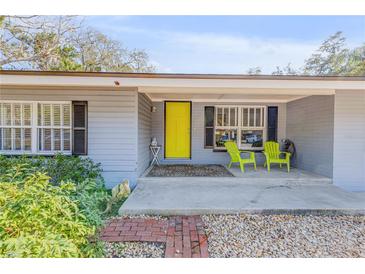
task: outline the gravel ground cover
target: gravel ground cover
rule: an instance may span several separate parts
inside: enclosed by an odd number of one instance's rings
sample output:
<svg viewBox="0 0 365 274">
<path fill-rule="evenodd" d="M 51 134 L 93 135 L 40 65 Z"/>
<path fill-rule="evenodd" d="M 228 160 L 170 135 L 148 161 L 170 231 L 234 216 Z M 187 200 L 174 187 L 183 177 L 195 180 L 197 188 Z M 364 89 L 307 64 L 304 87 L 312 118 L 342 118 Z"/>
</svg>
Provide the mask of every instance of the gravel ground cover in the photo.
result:
<svg viewBox="0 0 365 274">
<path fill-rule="evenodd" d="M 105 242 L 105 250 L 107 258 L 163 258 L 165 251 L 165 244 L 159 243 L 134 242 L 113 243 Z"/>
<path fill-rule="evenodd" d="M 208 248 L 210 257 L 365 257 L 365 216 L 313 216 L 309 215 L 305 216 L 293 215 L 206 215 L 202 217 L 208 237 Z"/>
<path fill-rule="evenodd" d="M 154 166 L 151 170 L 145 177 L 191 177 L 195 176 L 200 177 L 234 177 L 226 168 L 220 165 L 162 165 L 158 166 Z"/>
</svg>

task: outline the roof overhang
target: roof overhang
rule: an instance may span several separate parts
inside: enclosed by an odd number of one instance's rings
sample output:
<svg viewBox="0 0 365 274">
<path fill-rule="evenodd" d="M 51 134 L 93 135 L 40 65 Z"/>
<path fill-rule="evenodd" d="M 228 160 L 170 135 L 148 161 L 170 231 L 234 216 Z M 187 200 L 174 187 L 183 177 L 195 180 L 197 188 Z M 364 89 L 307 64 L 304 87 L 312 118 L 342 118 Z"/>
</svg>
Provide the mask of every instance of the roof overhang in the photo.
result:
<svg viewBox="0 0 365 274">
<path fill-rule="evenodd" d="M 0 85 L 8 87 L 49 87 L 62 88 L 73 87 L 85 88 L 89 87 L 96 88 L 120 88 L 133 87 L 139 92 L 146 93 L 154 101 L 170 99 L 218 100 L 224 101 L 235 100 L 266 100 L 270 98 L 279 102 L 286 102 L 310 95 L 334 95 L 336 90 L 365 90 L 365 77 L 343 77 L 283 76 L 259 75 L 237 75 L 225 74 L 221 75 L 211 74 L 162 74 L 140 73 L 113 73 L 61 72 L 17 71 L 0 71 Z"/>
</svg>

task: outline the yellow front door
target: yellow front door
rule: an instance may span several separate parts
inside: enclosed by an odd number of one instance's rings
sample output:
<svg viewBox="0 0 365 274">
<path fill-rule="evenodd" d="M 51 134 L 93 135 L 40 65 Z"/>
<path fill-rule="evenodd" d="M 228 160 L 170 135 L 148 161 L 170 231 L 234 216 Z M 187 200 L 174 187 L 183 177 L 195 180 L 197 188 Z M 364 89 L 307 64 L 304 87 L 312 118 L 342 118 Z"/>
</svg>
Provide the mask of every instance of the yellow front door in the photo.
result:
<svg viewBox="0 0 365 274">
<path fill-rule="evenodd" d="M 165 102 L 165 158 L 190 158 L 191 156 L 190 146 L 191 138 L 190 128 L 191 122 L 191 102 Z"/>
</svg>

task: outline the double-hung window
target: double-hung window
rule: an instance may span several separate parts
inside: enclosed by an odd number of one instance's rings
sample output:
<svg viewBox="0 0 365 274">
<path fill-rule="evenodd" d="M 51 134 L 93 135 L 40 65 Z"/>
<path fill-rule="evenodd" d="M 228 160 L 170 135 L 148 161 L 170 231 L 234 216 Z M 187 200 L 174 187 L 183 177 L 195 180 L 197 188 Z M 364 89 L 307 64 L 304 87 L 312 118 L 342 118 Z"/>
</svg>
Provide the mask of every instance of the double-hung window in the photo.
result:
<svg viewBox="0 0 365 274">
<path fill-rule="evenodd" d="M 63 103 L 37 103 L 37 150 L 41 152 L 60 152 L 71 153 L 71 102 L 65 102 Z"/>
<path fill-rule="evenodd" d="M 220 107 L 216 107 L 215 131 L 215 144 L 216 148 L 224 148 L 224 142 L 230 140 L 237 141 L 237 137 L 239 126 L 238 128 L 239 123 L 238 118 L 238 107 L 234 106 L 224 106 Z"/>
<path fill-rule="evenodd" d="M 30 103 L 4 103 L 0 102 L 0 151 L 32 151 L 32 138 L 33 130 L 32 111 L 33 105 Z"/>
<path fill-rule="evenodd" d="M 244 149 L 247 148 L 262 148 L 264 139 L 265 127 L 265 107 L 261 106 L 245 106 L 240 108 L 241 114 L 240 139 L 239 137 L 239 147 Z"/>
<path fill-rule="evenodd" d="M 262 148 L 265 137 L 265 114 L 266 106 L 215 106 L 215 148 L 224 148 L 224 142 L 230 140 L 234 140 L 241 149 L 249 149 Z"/>
<path fill-rule="evenodd" d="M 12 154 L 22 153 L 43 154 L 52 154 L 57 152 L 61 152 L 67 154 L 71 154 L 72 148 L 71 132 L 72 128 L 71 121 L 71 102 L 36 102 L 0 101 L 0 152 Z"/>
</svg>

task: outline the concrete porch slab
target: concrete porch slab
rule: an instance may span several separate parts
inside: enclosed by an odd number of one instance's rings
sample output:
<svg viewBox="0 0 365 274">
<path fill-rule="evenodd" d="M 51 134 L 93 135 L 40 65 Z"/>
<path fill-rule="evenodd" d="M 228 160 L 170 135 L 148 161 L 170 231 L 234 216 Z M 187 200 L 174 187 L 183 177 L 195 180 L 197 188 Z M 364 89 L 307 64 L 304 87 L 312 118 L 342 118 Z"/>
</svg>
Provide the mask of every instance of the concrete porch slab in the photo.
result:
<svg viewBox="0 0 365 274">
<path fill-rule="evenodd" d="M 163 181 L 171 183 L 181 183 L 187 180 L 191 181 L 204 183 L 205 182 L 222 182 L 223 178 L 225 182 L 234 182 L 243 184 L 248 183 L 260 183 L 280 184 L 278 185 L 287 184 L 332 184 L 332 179 L 327 177 L 316 174 L 295 168 L 292 168 L 290 173 L 287 172 L 285 167 L 281 168 L 277 167 L 272 168 L 270 174 L 265 167 L 258 166 L 256 171 L 251 166 L 247 166 L 245 171 L 243 174 L 237 165 L 229 169 L 224 166 L 221 166 L 227 169 L 234 177 L 216 177 L 212 176 L 208 177 L 187 177 L 189 176 L 181 177 L 148 177 L 147 175 L 150 169 L 147 169 L 143 175 L 138 179 L 138 183 L 151 183 Z"/>
<path fill-rule="evenodd" d="M 286 166 L 283 166 L 281 169 L 278 165 L 273 164 L 270 172 L 268 172 L 266 168 L 262 166 L 257 166 L 256 170 L 253 169 L 252 165 L 246 165 L 245 172 L 241 172 L 240 167 L 234 166 L 227 170 L 232 173 L 236 177 L 246 179 L 253 179 L 282 180 L 299 180 L 305 182 L 310 182 L 310 180 L 315 180 L 319 182 L 327 183 L 331 183 L 332 179 L 324 176 L 300 169 L 295 168 L 291 168 L 290 172 L 288 174 Z"/>
<path fill-rule="evenodd" d="M 122 215 L 150 214 L 155 215 L 189 215 L 212 214 L 257 213 L 300 213 L 321 214 L 325 213 L 332 214 L 365 214 L 365 193 L 355 193 L 347 192 L 328 183 L 314 183 L 308 184 L 300 182 L 283 182 L 276 180 L 247 181 L 243 183 L 237 178 L 214 178 L 210 177 L 200 178 L 183 178 L 151 178 L 146 182 L 142 178 L 136 188 L 118 211 Z"/>
</svg>

